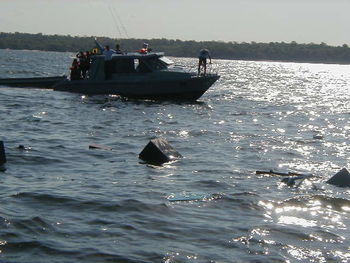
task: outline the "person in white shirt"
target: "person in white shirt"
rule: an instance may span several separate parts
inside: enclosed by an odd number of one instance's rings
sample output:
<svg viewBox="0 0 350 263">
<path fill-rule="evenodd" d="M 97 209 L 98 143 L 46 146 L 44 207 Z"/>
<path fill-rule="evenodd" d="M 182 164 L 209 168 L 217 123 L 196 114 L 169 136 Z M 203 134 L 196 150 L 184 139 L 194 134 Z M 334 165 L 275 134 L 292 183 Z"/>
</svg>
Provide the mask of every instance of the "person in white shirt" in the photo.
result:
<svg viewBox="0 0 350 263">
<path fill-rule="evenodd" d="M 207 60 L 209 57 L 210 61 L 210 65 L 211 63 L 211 56 L 209 50 L 205 49 L 201 49 L 199 55 L 198 74 L 199 76 L 200 74 L 201 67 L 203 67 L 204 71 L 204 75 L 206 75 L 206 70 Z"/>
<path fill-rule="evenodd" d="M 110 49 L 108 45 L 106 45 L 106 46 L 102 53 L 103 53 L 104 57 L 105 65 L 104 69 L 105 73 L 105 78 L 106 80 L 111 78 L 113 64 L 112 61 L 112 55 L 116 53 L 117 52 L 111 49 Z"/>
</svg>

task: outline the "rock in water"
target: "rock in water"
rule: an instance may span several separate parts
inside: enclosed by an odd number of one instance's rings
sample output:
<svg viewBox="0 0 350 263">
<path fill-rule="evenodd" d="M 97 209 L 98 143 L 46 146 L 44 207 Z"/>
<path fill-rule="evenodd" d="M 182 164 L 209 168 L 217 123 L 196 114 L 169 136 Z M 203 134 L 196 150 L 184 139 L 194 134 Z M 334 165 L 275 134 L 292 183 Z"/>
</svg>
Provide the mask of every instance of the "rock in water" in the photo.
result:
<svg viewBox="0 0 350 263">
<path fill-rule="evenodd" d="M 0 141 L 0 165 L 1 165 L 5 164 L 7 160 L 6 161 L 6 157 L 4 145 L 3 141 Z"/>
<path fill-rule="evenodd" d="M 335 185 L 341 187 L 350 187 L 350 175 L 349 171 L 345 168 L 344 168 L 341 170 L 328 180 L 327 183 L 330 184 Z"/>
<path fill-rule="evenodd" d="M 150 164 L 156 165 L 160 165 L 167 162 L 181 158 L 182 158 L 182 155 L 175 150 L 167 141 L 166 139 L 162 138 L 155 138 L 157 139 L 152 139 L 145 147 L 139 155 L 139 158 L 146 162 Z"/>
</svg>

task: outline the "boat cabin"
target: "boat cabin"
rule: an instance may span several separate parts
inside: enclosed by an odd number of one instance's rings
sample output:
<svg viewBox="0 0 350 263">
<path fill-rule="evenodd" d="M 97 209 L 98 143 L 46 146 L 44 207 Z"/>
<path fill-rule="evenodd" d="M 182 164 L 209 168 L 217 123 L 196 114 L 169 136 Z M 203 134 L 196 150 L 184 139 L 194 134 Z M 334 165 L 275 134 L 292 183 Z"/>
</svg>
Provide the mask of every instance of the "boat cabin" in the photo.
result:
<svg viewBox="0 0 350 263">
<path fill-rule="evenodd" d="M 164 57 L 164 53 L 149 53 L 145 54 L 135 53 L 129 53 L 125 54 L 114 54 L 110 63 L 109 68 L 113 80 L 113 77 L 122 76 L 133 74 L 144 74 L 158 71 L 167 70 L 173 63 L 169 58 Z M 91 57 L 91 63 L 88 75 L 89 80 L 105 80 L 105 63 L 103 55 L 95 55 Z"/>
</svg>

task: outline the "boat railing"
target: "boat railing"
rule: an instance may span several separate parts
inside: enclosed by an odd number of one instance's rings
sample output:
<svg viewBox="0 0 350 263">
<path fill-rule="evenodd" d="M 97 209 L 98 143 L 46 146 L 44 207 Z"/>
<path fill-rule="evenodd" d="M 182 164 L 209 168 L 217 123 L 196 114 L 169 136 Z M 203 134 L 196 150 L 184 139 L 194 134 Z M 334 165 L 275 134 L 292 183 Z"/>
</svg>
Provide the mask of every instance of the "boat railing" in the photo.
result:
<svg viewBox="0 0 350 263">
<path fill-rule="evenodd" d="M 218 64 L 210 63 L 207 64 L 206 74 L 211 75 L 218 75 L 219 71 L 219 67 Z M 198 65 L 194 65 L 190 67 L 186 67 L 186 72 L 191 73 L 198 73 Z M 204 70 L 202 68 L 200 74 L 202 75 Z"/>
<path fill-rule="evenodd" d="M 208 74 L 217 74 L 219 73 L 219 69 L 218 64 L 211 63 L 210 65 L 208 62 L 206 72 Z M 197 72 L 198 70 L 198 65 L 193 65 L 189 67 L 184 65 L 185 66 L 180 65 L 176 65 L 183 68 L 184 68 L 185 71 L 190 73 L 191 72 Z M 203 71 L 203 69 L 200 70 Z"/>
</svg>

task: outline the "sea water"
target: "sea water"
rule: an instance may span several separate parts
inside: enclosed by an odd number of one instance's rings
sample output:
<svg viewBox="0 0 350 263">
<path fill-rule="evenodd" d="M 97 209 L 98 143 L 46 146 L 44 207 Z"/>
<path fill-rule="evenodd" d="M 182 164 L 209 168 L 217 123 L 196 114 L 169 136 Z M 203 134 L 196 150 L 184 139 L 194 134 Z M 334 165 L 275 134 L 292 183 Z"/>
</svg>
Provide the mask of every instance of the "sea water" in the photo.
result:
<svg viewBox="0 0 350 263">
<path fill-rule="evenodd" d="M 342 168 L 347 168 L 350 155 L 349 137 L 350 133 L 350 66 L 317 64 L 216 60 L 212 60 L 222 77 L 196 103 L 123 99 L 117 96 L 91 96 L 40 89 L 0 87 L 1 138 L 4 142 L 7 156 L 6 172 L 0 172 L 0 262 L 14 263 L 67 262 L 152 262 L 175 263 L 192 262 L 349 262 L 350 189 L 329 185 L 324 182 Z M 66 73 L 71 63 L 72 53 L 0 50 L 0 77 L 24 77 L 61 75 Z M 184 158 L 160 167 L 148 166 L 137 158 L 149 139 L 164 137 Z M 289 187 L 281 182 L 282 177 L 254 174 L 258 170 L 270 171 L 310 173 L 317 176 L 306 180 L 298 187 Z M 173 58 L 178 65 L 195 69 L 198 60 L 187 58 Z M 89 143 L 112 147 L 113 150 L 89 149 Z"/>
</svg>

